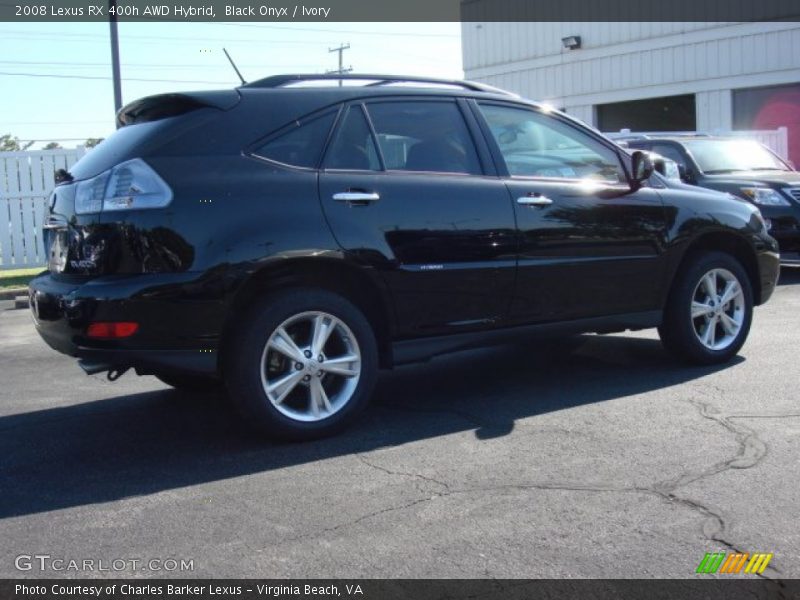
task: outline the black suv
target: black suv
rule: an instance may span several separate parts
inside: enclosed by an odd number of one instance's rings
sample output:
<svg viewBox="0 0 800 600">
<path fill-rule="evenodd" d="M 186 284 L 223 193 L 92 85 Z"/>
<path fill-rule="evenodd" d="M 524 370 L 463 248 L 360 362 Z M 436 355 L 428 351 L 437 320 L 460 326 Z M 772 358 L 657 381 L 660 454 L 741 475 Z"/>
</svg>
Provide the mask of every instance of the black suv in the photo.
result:
<svg viewBox="0 0 800 600">
<path fill-rule="evenodd" d="M 320 436 L 342 428 L 369 401 L 378 370 L 460 349 L 546 333 L 612 332 L 657 327 L 666 346 L 690 362 L 709 364 L 728 360 L 740 349 L 749 331 L 753 308 L 772 295 L 779 269 L 777 247 L 756 207 L 715 193 L 667 188 L 640 151 L 629 155 L 601 135 L 565 115 L 481 84 L 372 75 L 322 76 L 274 76 L 227 91 L 159 95 L 134 102 L 118 112 L 119 130 L 60 176 L 45 224 L 50 265 L 30 286 L 31 306 L 39 334 L 55 349 L 78 358 L 86 373 L 106 372 L 113 380 L 130 367 L 179 388 L 202 389 L 221 383 L 249 421 L 271 434 L 300 440 Z"/>
<path fill-rule="evenodd" d="M 677 163 L 683 182 L 733 194 L 757 205 L 765 218 L 768 226 L 768 231 L 779 243 L 782 261 L 786 264 L 800 264 L 800 174 L 779 157 L 757 142 L 749 140 L 706 136 L 690 137 L 649 136 L 645 139 L 626 140 L 627 147 L 652 151 L 671 159 Z"/>
</svg>

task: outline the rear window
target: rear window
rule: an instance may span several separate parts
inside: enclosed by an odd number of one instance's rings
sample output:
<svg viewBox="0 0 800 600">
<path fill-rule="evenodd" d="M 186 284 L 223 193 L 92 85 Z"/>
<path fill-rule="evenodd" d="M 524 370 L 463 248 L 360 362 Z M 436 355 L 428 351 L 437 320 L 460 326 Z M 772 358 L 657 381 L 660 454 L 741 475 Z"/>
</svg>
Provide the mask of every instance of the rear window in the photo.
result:
<svg viewBox="0 0 800 600">
<path fill-rule="evenodd" d="M 266 159 L 297 167 L 316 168 L 335 117 L 334 111 L 309 120 L 297 121 L 289 128 L 256 149 L 253 154 Z"/>
<path fill-rule="evenodd" d="M 128 125 L 119 129 L 94 148 L 88 151 L 69 171 L 76 180 L 93 177 L 125 160 L 136 157 L 143 145 L 166 136 L 162 135 L 172 122 L 178 120 L 179 116 L 160 120 Z"/>
</svg>

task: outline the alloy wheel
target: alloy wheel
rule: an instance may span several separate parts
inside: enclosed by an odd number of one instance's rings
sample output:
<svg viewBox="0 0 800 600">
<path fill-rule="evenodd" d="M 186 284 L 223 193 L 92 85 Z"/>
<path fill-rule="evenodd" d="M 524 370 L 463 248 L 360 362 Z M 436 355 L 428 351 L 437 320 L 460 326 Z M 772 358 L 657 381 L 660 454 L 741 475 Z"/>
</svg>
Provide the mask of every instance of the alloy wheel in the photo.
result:
<svg viewBox="0 0 800 600">
<path fill-rule="evenodd" d="M 717 351 L 725 349 L 734 343 L 742 330 L 745 319 L 745 298 L 741 284 L 735 275 L 727 269 L 714 268 L 701 277 L 692 295 L 691 318 L 693 329 L 700 343 L 708 349 Z"/>
<path fill-rule="evenodd" d="M 272 405 L 285 416 L 293 420 L 305 422 L 316 422 L 327 418 L 339 411 L 349 402 L 356 390 L 361 374 L 362 358 L 358 342 L 349 327 L 340 319 L 329 313 L 315 311 L 299 313 L 285 320 L 272 332 L 263 350 L 260 365 L 261 380 L 264 392 Z"/>
</svg>

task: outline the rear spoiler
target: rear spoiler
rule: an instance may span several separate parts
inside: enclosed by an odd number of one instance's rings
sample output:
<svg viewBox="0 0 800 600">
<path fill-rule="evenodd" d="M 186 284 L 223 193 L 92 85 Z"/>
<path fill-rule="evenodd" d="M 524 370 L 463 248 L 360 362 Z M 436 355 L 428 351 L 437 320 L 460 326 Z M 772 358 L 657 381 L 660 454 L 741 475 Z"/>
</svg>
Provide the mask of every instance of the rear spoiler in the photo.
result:
<svg viewBox="0 0 800 600">
<path fill-rule="evenodd" d="M 242 98 L 237 90 L 214 91 L 160 94 L 139 99 L 132 102 L 123 107 L 117 112 L 116 119 L 117 128 L 133 124 L 147 122 L 180 115 L 201 108 L 213 108 L 221 110 L 228 110 L 234 107 Z"/>
</svg>

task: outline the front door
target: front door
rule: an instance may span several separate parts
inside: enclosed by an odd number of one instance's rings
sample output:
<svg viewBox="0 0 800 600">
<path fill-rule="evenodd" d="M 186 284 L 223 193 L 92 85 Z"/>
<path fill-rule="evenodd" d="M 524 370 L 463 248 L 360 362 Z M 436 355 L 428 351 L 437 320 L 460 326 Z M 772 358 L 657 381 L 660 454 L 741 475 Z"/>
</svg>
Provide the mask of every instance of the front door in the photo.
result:
<svg viewBox="0 0 800 600">
<path fill-rule="evenodd" d="M 498 161 L 505 165 L 504 179 L 516 213 L 520 239 L 518 280 L 510 313 L 512 319 L 525 322 L 558 321 L 657 310 L 662 296 L 663 253 L 666 231 L 665 213 L 658 192 L 648 186 L 631 193 L 619 150 L 588 130 L 555 113 L 504 104 L 481 103 L 478 107 Z"/>
</svg>

